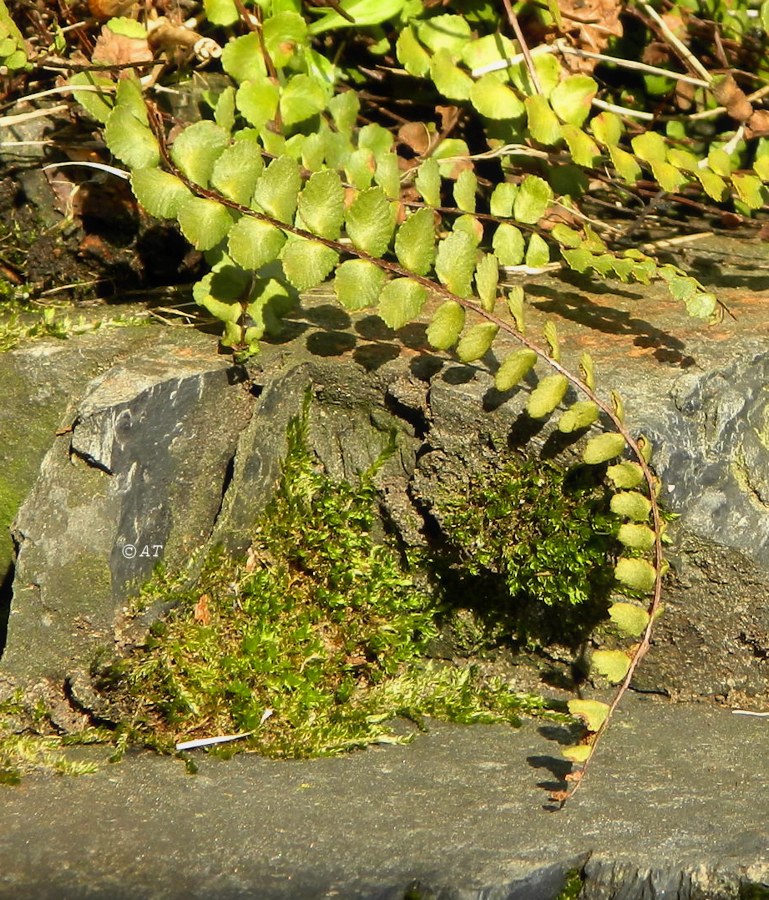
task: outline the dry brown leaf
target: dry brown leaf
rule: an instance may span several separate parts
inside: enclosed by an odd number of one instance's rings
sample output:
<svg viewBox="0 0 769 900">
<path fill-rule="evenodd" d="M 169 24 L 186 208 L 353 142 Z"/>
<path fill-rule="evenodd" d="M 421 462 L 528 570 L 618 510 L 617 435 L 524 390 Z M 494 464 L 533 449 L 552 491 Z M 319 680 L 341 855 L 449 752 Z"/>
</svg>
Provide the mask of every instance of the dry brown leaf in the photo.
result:
<svg viewBox="0 0 769 900">
<path fill-rule="evenodd" d="M 560 0 L 559 7 L 562 15 L 563 29 L 570 37 L 574 46 L 592 53 L 600 53 L 605 50 L 611 37 L 622 37 L 623 27 L 619 17 L 623 7 L 621 0 Z M 566 64 L 572 71 L 592 72 L 598 61 L 567 55 Z"/>
<path fill-rule="evenodd" d="M 746 137 L 751 138 L 765 136 L 769 135 L 769 111 L 765 110 L 755 110 L 746 123 Z"/>
<path fill-rule="evenodd" d="M 730 72 L 713 86 L 713 95 L 717 102 L 726 108 L 728 114 L 737 121 L 743 122 L 749 119 L 753 113 L 753 107 L 743 91 L 737 84 Z"/>
<path fill-rule="evenodd" d="M 91 61 L 109 65 L 123 66 L 127 64 L 150 62 L 154 59 L 146 38 L 134 38 L 114 32 L 106 26 L 103 26 L 95 45 Z"/>
<path fill-rule="evenodd" d="M 206 626 L 210 624 L 211 618 L 209 607 L 210 598 L 208 594 L 202 594 L 199 599 L 194 609 L 193 617 L 196 622 Z"/>
<path fill-rule="evenodd" d="M 88 0 L 88 7 L 91 15 L 101 21 L 107 20 L 111 18 L 130 15 L 140 5 L 134 0 Z"/>
<path fill-rule="evenodd" d="M 421 122 L 410 122 L 401 126 L 398 131 L 398 139 L 409 147 L 419 156 L 423 156 L 428 150 L 431 144 L 431 135 L 426 125 Z"/>
</svg>

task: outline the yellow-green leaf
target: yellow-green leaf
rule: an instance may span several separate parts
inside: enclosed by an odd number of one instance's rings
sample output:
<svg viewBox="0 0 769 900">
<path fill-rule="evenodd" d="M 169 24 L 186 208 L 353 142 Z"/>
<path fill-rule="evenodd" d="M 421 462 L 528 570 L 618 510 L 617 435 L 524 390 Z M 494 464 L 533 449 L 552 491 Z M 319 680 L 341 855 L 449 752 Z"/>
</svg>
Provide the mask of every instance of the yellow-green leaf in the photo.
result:
<svg viewBox="0 0 769 900">
<path fill-rule="evenodd" d="M 588 731 L 594 733 L 600 729 L 609 714 L 610 708 L 608 704 L 594 700 L 574 699 L 567 702 L 569 712 L 573 717 L 581 719 Z"/>
<path fill-rule="evenodd" d="M 598 86 L 596 82 L 592 77 L 582 74 L 577 74 L 568 77 L 557 84 L 550 95 L 550 103 L 554 111 L 563 122 L 576 126 L 581 126 L 589 114 L 592 102 L 597 92 Z"/>
<path fill-rule="evenodd" d="M 230 230 L 228 242 L 228 252 L 232 259 L 244 269 L 256 270 L 277 259 L 285 243 L 285 234 L 279 229 L 267 223 L 245 215 Z"/>
<path fill-rule="evenodd" d="M 557 143 L 562 139 L 561 125 L 545 97 L 539 93 L 525 98 L 524 102 L 527 115 L 529 132 L 536 142 L 549 146 Z"/>
<path fill-rule="evenodd" d="M 440 281 L 453 293 L 460 297 L 466 297 L 470 295 L 473 275 L 475 271 L 476 257 L 476 244 L 471 237 L 464 231 L 454 231 L 439 243 L 435 265 L 435 271 Z"/>
<path fill-rule="evenodd" d="M 649 622 L 649 616 L 646 610 L 634 604 L 626 602 L 614 602 L 609 609 L 609 616 L 613 623 L 627 636 L 636 637 L 643 633 Z"/>
<path fill-rule="evenodd" d="M 632 489 L 639 486 L 644 480 L 644 475 L 640 465 L 631 461 L 627 460 L 611 466 L 607 470 L 607 476 L 612 482 L 615 487 L 619 489 Z"/>
<path fill-rule="evenodd" d="M 538 176 L 526 175 L 523 180 L 516 194 L 514 202 L 514 215 L 516 220 L 525 224 L 536 224 L 546 211 L 553 197 L 552 189 L 546 181 Z"/>
<path fill-rule="evenodd" d="M 584 763 L 590 755 L 591 751 L 591 747 L 586 744 L 581 744 L 577 745 L 567 746 L 561 748 L 562 755 L 567 759 L 574 763 L 579 764 Z"/>
<path fill-rule="evenodd" d="M 489 322 L 482 322 L 473 326 L 460 340 L 456 352 L 461 361 L 470 362 L 482 358 L 491 346 L 499 330 L 498 326 Z"/>
<path fill-rule="evenodd" d="M 449 300 L 442 304 L 436 311 L 427 331 L 427 338 L 430 345 L 439 350 L 448 350 L 456 344 L 464 326 L 465 312 L 462 306 L 455 301 Z"/>
<path fill-rule="evenodd" d="M 395 253 L 402 266 L 418 275 L 426 275 L 432 265 L 435 257 L 435 228 L 434 215 L 431 209 L 422 208 L 411 214 L 397 231 L 395 242 Z"/>
<path fill-rule="evenodd" d="M 503 83 L 497 73 L 487 73 L 470 87 L 470 101 L 477 111 L 484 117 L 495 120 L 510 119 L 517 118 L 523 114 L 525 107 L 514 91 L 508 85 Z"/>
<path fill-rule="evenodd" d="M 233 222 L 231 215 L 225 207 L 212 200 L 192 197 L 179 206 L 178 219 L 181 230 L 184 235 L 197 250 L 210 250 L 225 237 L 232 226 Z"/>
<path fill-rule="evenodd" d="M 610 502 L 610 508 L 615 515 L 637 521 L 647 521 L 651 509 L 651 504 L 648 498 L 639 492 L 631 491 L 623 491 L 613 495 Z"/>
<path fill-rule="evenodd" d="M 644 559 L 623 557 L 619 559 L 615 567 L 614 573 L 617 581 L 635 591 L 648 592 L 654 587 L 656 579 L 656 572 L 654 567 Z"/>
<path fill-rule="evenodd" d="M 632 549 L 647 552 L 653 548 L 656 540 L 654 531 L 646 525 L 630 523 L 623 523 L 618 530 L 617 538 L 623 545 Z"/>
<path fill-rule="evenodd" d="M 613 683 L 619 683 L 626 675 L 629 669 L 631 661 L 630 657 L 624 652 L 619 650 L 596 650 L 592 655 L 590 662 L 591 670 L 603 676 Z"/>
<path fill-rule="evenodd" d="M 388 326 L 396 330 L 401 328 L 419 315 L 427 297 L 427 292 L 424 286 L 408 278 L 396 278 L 386 284 L 380 294 L 378 306 L 378 312 L 380 316 Z"/>
<path fill-rule="evenodd" d="M 334 240 L 338 238 L 345 215 L 344 204 L 344 188 L 338 174 L 330 169 L 325 169 L 311 175 L 298 198 L 298 211 L 308 229 L 319 236 Z"/>
<path fill-rule="evenodd" d="M 281 263 L 287 280 L 298 290 L 308 290 L 322 283 L 335 267 L 339 257 L 336 251 L 319 242 L 300 238 L 293 238 L 285 244 L 281 253 Z"/>
<path fill-rule="evenodd" d="M 335 293 L 340 303 L 347 309 L 352 311 L 374 306 L 380 296 L 386 277 L 384 271 L 373 263 L 365 260 L 349 260 L 344 262 L 337 268 L 333 285 Z"/>
<path fill-rule="evenodd" d="M 626 444 L 624 437 L 616 432 L 608 432 L 597 436 L 589 440 L 583 452 L 583 461 L 589 465 L 596 465 L 607 461 L 619 455 L 624 451 Z"/>
<path fill-rule="evenodd" d="M 527 404 L 526 411 L 533 418 L 543 418 L 549 415 L 559 405 L 566 393 L 569 383 L 567 378 L 560 374 L 553 374 L 542 378 L 533 391 Z"/>
<path fill-rule="evenodd" d="M 587 428 L 597 420 L 599 415 L 599 410 L 596 404 L 592 401 L 578 401 L 571 406 L 560 418 L 558 424 L 558 429 L 563 433 L 570 433 Z"/>
<path fill-rule="evenodd" d="M 537 354 L 527 348 L 522 348 L 509 354 L 501 364 L 495 375 L 495 388 L 501 392 L 507 391 L 516 385 L 532 370 L 538 359 Z"/>
</svg>

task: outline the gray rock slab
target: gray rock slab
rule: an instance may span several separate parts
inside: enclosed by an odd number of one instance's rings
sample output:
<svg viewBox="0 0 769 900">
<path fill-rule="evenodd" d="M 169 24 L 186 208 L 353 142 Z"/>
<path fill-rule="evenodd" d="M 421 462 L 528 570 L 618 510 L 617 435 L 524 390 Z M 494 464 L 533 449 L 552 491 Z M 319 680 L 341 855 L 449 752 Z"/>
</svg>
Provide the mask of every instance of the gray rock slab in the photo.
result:
<svg viewBox="0 0 769 900">
<path fill-rule="evenodd" d="M 565 763 L 557 758 L 559 729 L 528 721 L 520 731 L 494 726 L 451 726 L 435 723 L 409 745 L 378 747 L 340 758 L 280 762 L 242 755 L 226 762 L 202 757 L 199 775 L 186 775 L 180 762 L 143 754 L 83 778 L 35 777 L 0 792 L 0 896 L 11 898 L 202 898 L 280 900 L 287 898 L 439 898 L 451 900 L 555 900 L 569 871 L 583 872 L 582 900 L 661 898 L 665 900 L 719 900 L 738 897 L 747 885 L 769 887 L 769 760 L 766 720 L 736 716 L 710 707 L 631 697 L 621 710 L 580 791 L 562 811 L 548 811 L 546 784 L 557 784 Z"/>
<path fill-rule="evenodd" d="M 49 433 L 50 448 L 43 459 L 35 484 L 16 516 L 12 529 L 18 549 L 7 641 L 2 660 L 2 673 L 21 684 L 46 678 L 61 684 L 71 673 L 87 666 L 99 646 L 113 647 L 116 622 L 127 599 L 147 580 L 159 562 L 177 570 L 206 543 L 221 504 L 228 470 L 240 434 L 251 416 L 252 398 L 242 384 L 246 375 L 216 353 L 216 339 L 178 330 L 153 328 L 145 335 L 140 348 L 126 346 L 107 369 L 71 391 L 69 417 L 57 434 Z M 62 363 L 83 343 L 75 340 Z"/>
</svg>

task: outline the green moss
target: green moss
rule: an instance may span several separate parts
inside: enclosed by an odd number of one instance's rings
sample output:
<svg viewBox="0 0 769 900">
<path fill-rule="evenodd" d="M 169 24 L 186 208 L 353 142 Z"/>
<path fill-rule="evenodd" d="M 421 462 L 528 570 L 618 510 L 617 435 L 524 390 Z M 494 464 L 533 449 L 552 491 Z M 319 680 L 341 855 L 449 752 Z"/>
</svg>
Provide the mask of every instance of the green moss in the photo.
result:
<svg viewBox="0 0 769 900">
<path fill-rule="evenodd" d="M 578 869 L 573 869 L 566 873 L 566 878 L 562 888 L 555 900 L 578 900 L 584 884 L 582 872 Z"/>
<path fill-rule="evenodd" d="M 0 703 L 0 785 L 17 785 L 24 775 L 43 772 L 76 775 L 93 773 L 97 767 L 94 762 L 73 760 L 63 752 L 66 742 L 72 743 L 75 737 L 79 743 L 88 743 L 92 735 L 81 734 L 64 738 L 59 735 L 46 733 L 46 714 L 40 703 L 31 711 L 18 694 L 12 698 Z M 100 739 L 105 740 L 102 733 Z"/>
<path fill-rule="evenodd" d="M 127 741 L 152 742 L 168 749 L 179 739 L 253 731 L 245 746 L 272 757 L 296 757 L 331 754 L 376 741 L 403 740 L 387 724 L 397 716 L 434 716 L 461 722 L 519 722 L 519 713 L 542 711 L 547 705 L 542 699 L 516 693 L 500 680 L 483 680 L 473 667 L 459 668 L 425 661 L 428 644 L 437 637 L 441 603 L 418 586 L 396 549 L 374 537 L 376 497 L 368 472 L 357 486 L 332 482 L 315 464 L 305 445 L 306 419 L 293 424 L 280 489 L 253 531 L 253 543 L 246 559 L 235 559 L 219 551 L 209 557 L 195 590 L 154 582 L 145 592 L 140 606 L 153 605 L 164 597 L 177 603 L 169 617 L 153 626 L 147 641 L 128 658 L 101 670 L 101 683 Z"/>
<path fill-rule="evenodd" d="M 511 457 L 501 467 L 470 475 L 465 493 L 438 497 L 434 509 L 443 533 L 435 562 L 451 595 L 465 599 L 462 605 L 472 608 L 497 636 L 507 634 L 526 644 L 541 645 L 557 640 L 575 645 L 604 616 L 613 580 L 612 559 L 619 549 L 613 534 L 617 527 L 608 509 L 608 494 L 592 468 L 581 467 L 566 471 L 550 464 Z"/>
</svg>

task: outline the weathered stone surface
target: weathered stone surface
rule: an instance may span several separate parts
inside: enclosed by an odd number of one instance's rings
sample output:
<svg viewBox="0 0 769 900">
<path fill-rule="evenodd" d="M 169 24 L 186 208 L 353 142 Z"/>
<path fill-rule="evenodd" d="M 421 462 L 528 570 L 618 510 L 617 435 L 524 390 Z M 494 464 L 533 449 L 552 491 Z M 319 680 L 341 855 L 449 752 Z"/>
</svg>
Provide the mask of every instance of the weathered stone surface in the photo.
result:
<svg viewBox="0 0 769 900">
<path fill-rule="evenodd" d="M 769 791 L 766 720 L 740 717 L 707 706 L 629 697 L 578 795 L 560 812 L 547 812 L 547 785 L 557 784 L 567 765 L 558 758 L 560 730 L 531 721 L 518 731 L 495 726 L 448 726 L 434 723 L 410 745 L 374 748 L 341 758 L 280 762 L 244 755 L 228 761 L 200 757 L 200 774 L 189 777 L 180 762 L 143 753 L 86 778 L 31 778 L 19 788 L 0 792 L 0 896 L 10 898 L 218 898 L 388 900 L 556 900 L 569 870 L 583 873 L 582 897 L 591 900 L 733 900 L 752 896 L 748 886 L 769 889 Z"/>
<path fill-rule="evenodd" d="M 449 489 L 478 466 L 493 466 L 500 452 L 513 450 L 560 461 L 573 459 L 580 446 L 559 435 L 550 423 L 533 422 L 522 412 L 535 376 L 518 392 L 503 396 L 493 388 L 492 373 L 506 350 L 504 338 L 484 361 L 468 366 L 449 361 L 427 350 L 423 325 L 413 325 L 396 335 L 374 317 L 352 318 L 319 298 L 312 299 L 290 324 L 284 343 L 267 348 L 251 371 L 251 394 L 236 382 L 207 337 L 184 359 L 178 347 L 190 340 L 188 333 L 174 336 L 174 346 L 136 354 L 91 386 L 72 411 L 73 433 L 57 438 L 17 524 L 22 543 L 13 616 L 28 629 L 23 638 L 11 636 L 2 668 L 22 672 L 29 647 L 41 647 L 60 678 L 65 659 L 79 647 L 81 663 L 97 642 L 111 640 L 115 612 L 128 596 L 130 580 L 146 576 L 154 563 L 153 548 L 163 544 L 165 561 L 176 566 L 209 541 L 243 549 L 251 523 L 266 503 L 278 476 L 288 420 L 297 414 L 308 391 L 314 396 L 309 441 L 332 476 L 350 478 L 373 463 L 394 435 L 398 447 L 378 475 L 384 514 L 408 545 L 421 543 L 432 490 Z M 552 279 L 529 286 L 531 331 L 537 333 L 543 314 L 559 313 L 567 363 L 575 367 L 582 349 L 593 353 L 602 389 L 615 388 L 624 396 L 631 428 L 651 436 L 656 448 L 655 463 L 666 484 L 665 503 L 678 514 L 664 616 L 636 686 L 681 696 L 714 697 L 761 706 L 769 699 L 769 608 L 761 600 L 769 583 L 765 561 L 769 530 L 769 505 L 763 499 L 769 464 L 766 436 L 769 327 L 753 292 L 723 292 L 735 319 L 708 329 L 650 288 L 625 288 L 615 293 Z M 67 588 L 71 599 L 65 618 L 70 640 L 51 642 L 51 596 L 63 597 Z M 150 553 L 128 561 L 121 549 L 130 543 Z M 648 323 L 637 316 L 643 302 L 650 310 Z M 80 589 L 87 572 L 88 596 Z"/>
<path fill-rule="evenodd" d="M 88 384 L 82 397 L 74 396 L 67 425 L 44 458 L 36 484 L 17 515 L 13 528 L 19 551 L 2 672 L 25 684 L 46 677 L 63 684 L 66 675 L 88 664 L 98 645 L 113 645 L 115 618 L 128 598 L 160 562 L 177 569 L 206 542 L 220 506 L 228 469 L 239 435 L 250 417 L 253 399 L 241 383 L 245 374 L 217 355 L 214 339 L 154 328 L 144 341 L 142 352 L 116 364 Z"/>
</svg>

